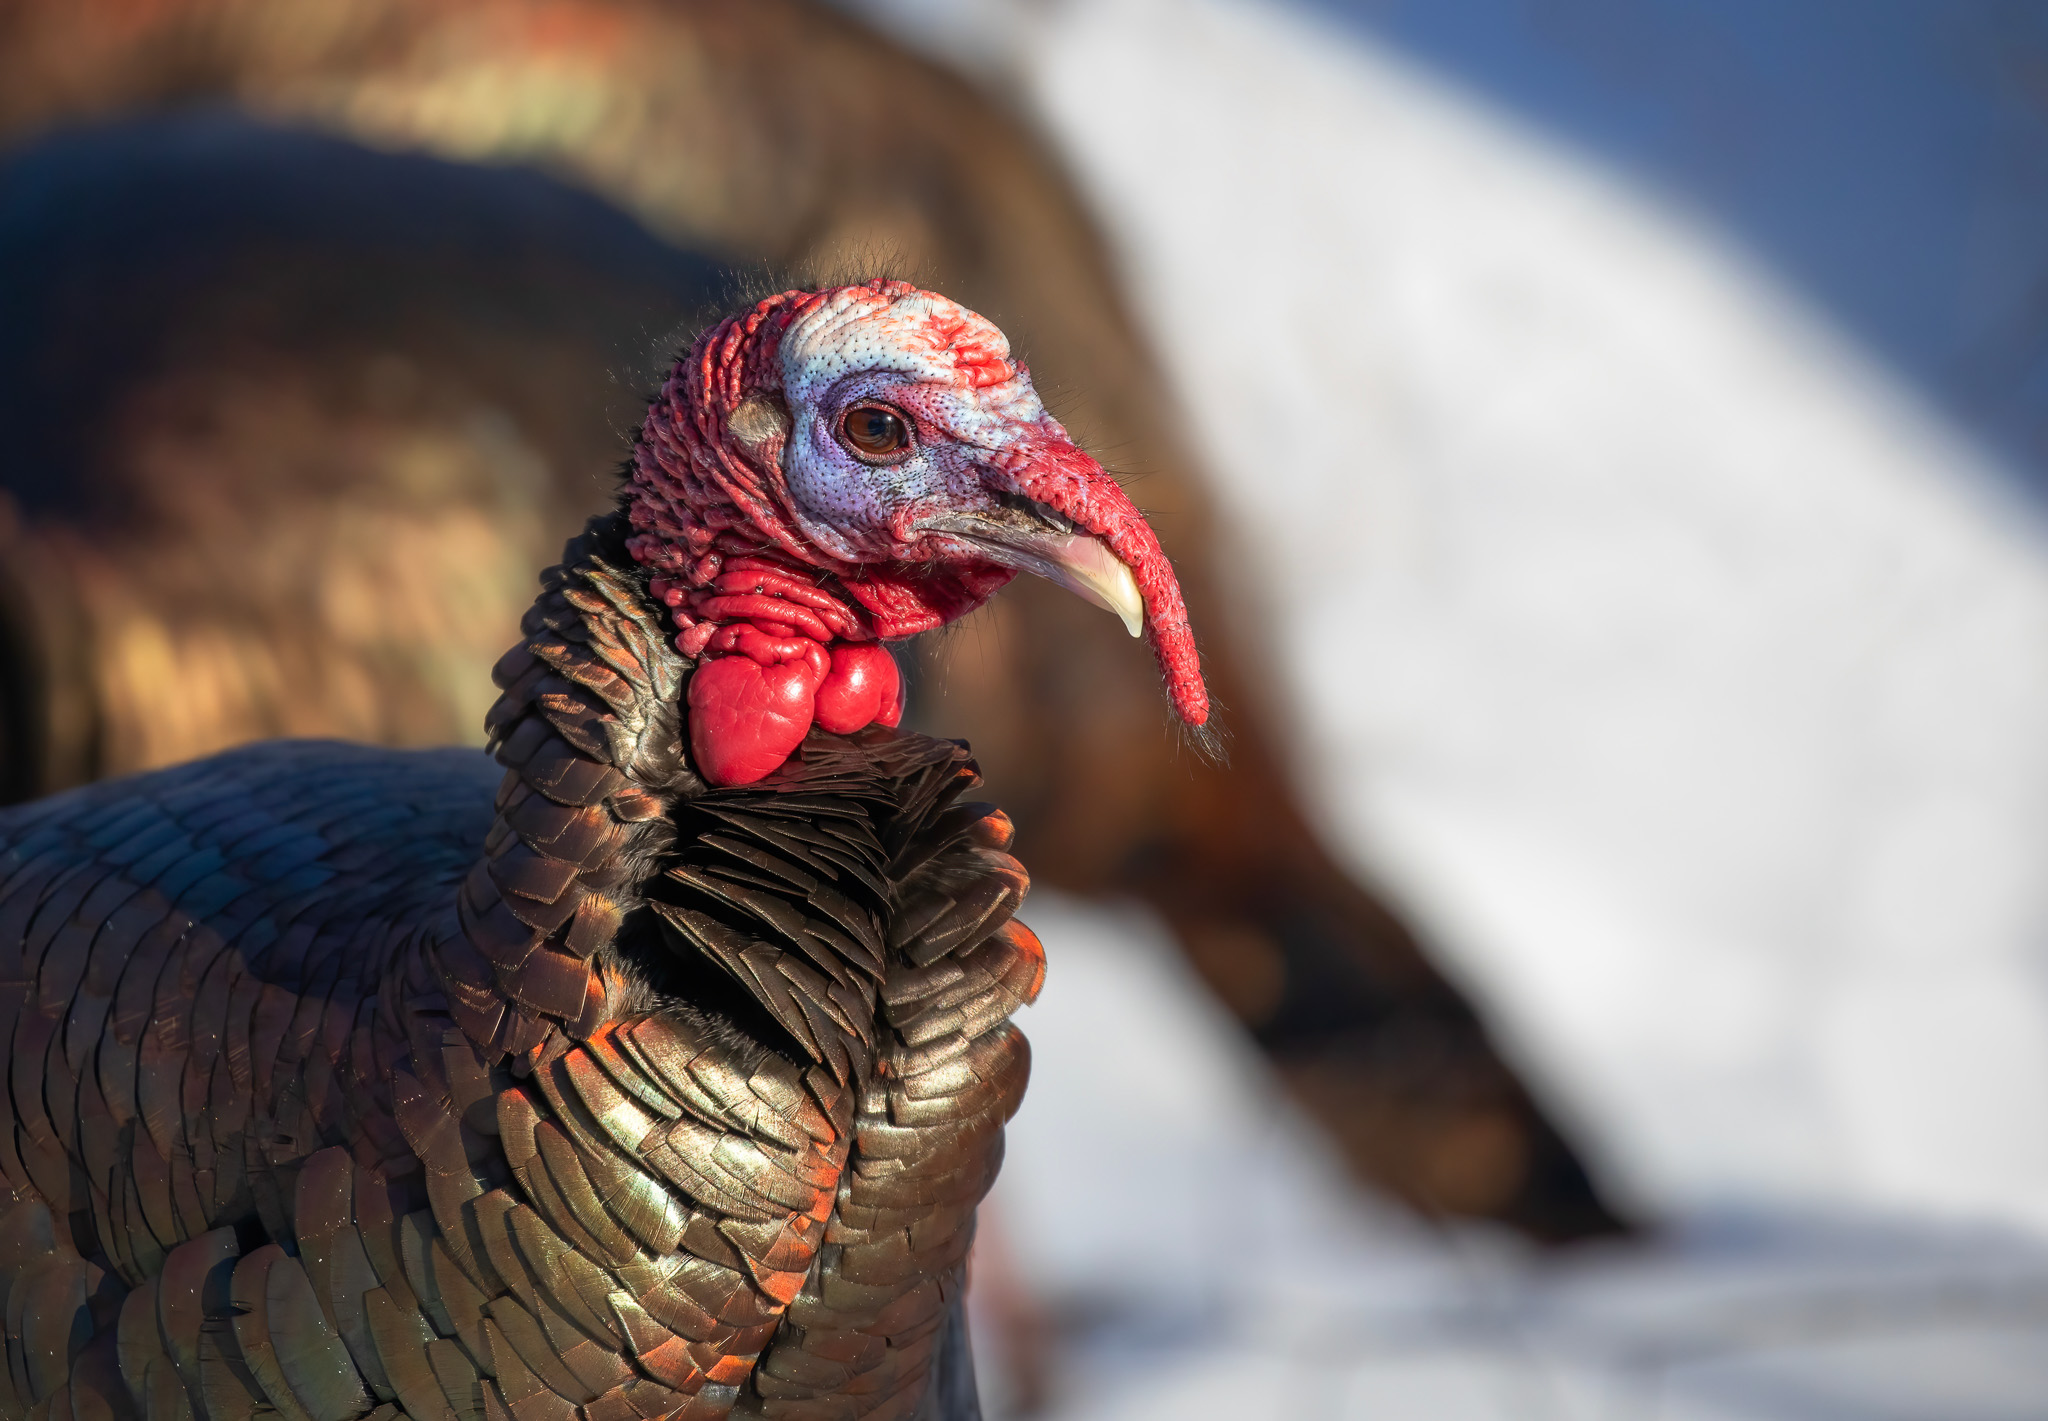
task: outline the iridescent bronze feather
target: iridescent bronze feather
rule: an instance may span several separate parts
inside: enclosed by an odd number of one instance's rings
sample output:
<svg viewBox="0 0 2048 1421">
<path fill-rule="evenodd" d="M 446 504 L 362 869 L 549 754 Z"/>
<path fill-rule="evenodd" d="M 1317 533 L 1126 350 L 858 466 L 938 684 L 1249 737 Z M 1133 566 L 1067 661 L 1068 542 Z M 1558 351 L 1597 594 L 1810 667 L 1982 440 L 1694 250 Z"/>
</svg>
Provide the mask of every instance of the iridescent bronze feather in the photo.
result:
<svg viewBox="0 0 2048 1421">
<path fill-rule="evenodd" d="M 329 742 L 274 742 L 0 813 L 0 987 L 11 1128 L 0 1131 L 0 1287 L 7 1323 L 0 1414 L 11 1418 L 341 1421 L 639 1421 L 644 1418 L 975 1415 L 960 1307 L 974 1208 L 992 1180 L 1029 1060 L 1007 1016 L 1039 990 L 1043 954 L 1013 915 L 1027 884 L 1002 813 L 964 799 L 978 778 L 963 746 L 874 727 L 843 738 L 814 728 L 784 768 L 755 786 L 710 788 L 689 768 L 680 694 L 688 674 L 613 514 L 570 545 L 496 673 L 503 693 L 489 720 L 501 777 L 472 751 L 388 752 Z"/>
</svg>

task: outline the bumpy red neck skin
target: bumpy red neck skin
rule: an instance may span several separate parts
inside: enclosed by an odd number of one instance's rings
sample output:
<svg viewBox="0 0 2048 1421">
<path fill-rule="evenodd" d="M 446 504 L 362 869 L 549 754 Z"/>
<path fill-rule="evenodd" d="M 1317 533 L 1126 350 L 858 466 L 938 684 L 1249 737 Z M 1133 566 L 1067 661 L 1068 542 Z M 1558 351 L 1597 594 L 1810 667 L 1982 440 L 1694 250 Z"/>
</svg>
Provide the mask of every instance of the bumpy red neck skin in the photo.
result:
<svg viewBox="0 0 2048 1421">
<path fill-rule="evenodd" d="M 715 785 L 752 784 L 780 767 L 814 722 L 833 733 L 847 734 L 874 723 L 895 727 L 903 714 L 902 680 L 891 654 L 876 641 L 873 620 L 859 607 L 826 589 L 826 576 L 728 533 L 718 536 L 683 580 L 658 576 L 651 580 L 652 594 L 672 610 L 679 650 L 701 662 L 688 690 L 692 749 L 702 774 Z"/>
<path fill-rule="evenodd" d="M 1116 484 L 1047 413 L 995 327 L 943 298 L 897 282 L 775 295 L 706 332 L 678 364 L 649 410 L 636 450 L 628 497 L 632 555 L 650 570 L 652 594 L 672 611 L 679 649 L 699 662 L 688 686 L 691 746 L 700 774 L 718 786 L 754 783 L 780 767 L 814 723 L 836 734 L 900 722 L 901 678 L 883 643 L 939 627 L 977 608 L 1014 575 L 1008 550 L 944 535 L 945 496 L 919 494 L 863 517 L 844 517 L 844 501 L 863 490 L 808 485 L 813 503 L 842 509 L 832 520 L 807 519 L 799 509 L 783 459 L 793 429 L 792 409 L 815 411 L 826 387 L 873 369 L 905 377 L 893 396 L 915 411 L 923 400 L 991 485 L 973 484 L 984 506 L 991 488 L 1038 502 L 1108 549 L 1127 568 L 1176 713 L 1191 728 L 1205 725 L 1209 705 L 1178 584 L 1152 530 Z"/>
</svg>

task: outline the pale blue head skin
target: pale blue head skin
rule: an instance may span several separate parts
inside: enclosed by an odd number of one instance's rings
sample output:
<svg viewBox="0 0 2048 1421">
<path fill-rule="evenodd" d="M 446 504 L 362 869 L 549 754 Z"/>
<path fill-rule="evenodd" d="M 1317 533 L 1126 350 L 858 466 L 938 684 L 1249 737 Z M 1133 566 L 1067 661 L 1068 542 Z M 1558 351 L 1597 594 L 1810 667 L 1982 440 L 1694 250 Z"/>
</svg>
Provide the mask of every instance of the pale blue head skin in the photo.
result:
<svg viewBox="0 0 2048 1421">
<path fill-rule="evenodd" d="M 1026 370 L 1010 358 L 1007 340 L 992 323 L 944 298 L 924 291 L 890 295 L 862 287 L 842 288 L 798 319 L 783 335 L 779 355 L 789 425 L 777 450 L 762 439 L 759 454 L 779 459 L 803 533 L 827 554 L 852 562 L 918 559 L 957 553 L 949 536 L 923 526 L 930 517 L 998 507 L 1001 494 L 1020 491 L 1004 469 L 1004 454 L 1023 441 L 1066 434 L 1044 409 Z M 903 417 L 912 435 L 907 449 L 881 459 L 860 457 L 840 436 L 846 411 L 864 403 L 882 404 Z"/>
</svg>

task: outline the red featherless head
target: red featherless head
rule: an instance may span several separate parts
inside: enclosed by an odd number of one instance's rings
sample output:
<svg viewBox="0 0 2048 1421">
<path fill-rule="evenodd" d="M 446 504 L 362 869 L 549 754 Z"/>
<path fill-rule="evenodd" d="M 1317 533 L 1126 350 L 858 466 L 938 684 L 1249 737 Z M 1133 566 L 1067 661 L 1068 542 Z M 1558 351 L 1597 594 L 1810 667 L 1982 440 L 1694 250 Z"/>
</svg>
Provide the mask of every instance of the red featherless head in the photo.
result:
<svg viewBox="0 0 2048 1421">
<path fill-rule="evenodd" d="M 900 638 L 945 624 L 980 605 L 1019 570 L 1048 577 L 1121 616 L 1134 636 L 1149 631 L 1177 715 L 1192 728 L 1205 725 L 1210 709 L 1180 590 L 1155 535 L 1120 487 L 1046 411 L 999 329 L 950 300 L 902 282 L 878 282 L 776 295 L 704 332 L 676 367 L 649 411 L 635 455 L 630 491 L 633 555 L 655 572 L 655 592 L 674 609 L 686 653 L 766 655 L 740 646 L 733 624 L 830 643 Z"/>
</svg>

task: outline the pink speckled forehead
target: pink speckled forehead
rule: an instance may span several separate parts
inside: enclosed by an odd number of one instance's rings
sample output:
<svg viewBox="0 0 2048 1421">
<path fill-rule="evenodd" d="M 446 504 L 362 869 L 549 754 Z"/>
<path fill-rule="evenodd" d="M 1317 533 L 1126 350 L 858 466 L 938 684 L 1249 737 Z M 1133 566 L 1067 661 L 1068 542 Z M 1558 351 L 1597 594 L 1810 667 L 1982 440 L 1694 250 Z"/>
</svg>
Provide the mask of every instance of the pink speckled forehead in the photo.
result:
<svg viewBox="0 0 2048 1421">
<path fill-rule="evenodd" d="M 856 373 L 888 373 L 931 385 L 949 385 L 980 396 L 974 402 L 1012 419 L 1035 420 L 1043 413 L 1027 376 L 1011 357 L 1007 339 L 993 323 L 938 294 L 891 282 L 879 290 L 867 285 L 834 290 L 795 320 L 783 337 L 780 354 L 784 388 L 794 405 L 822 394 L 838 381 Z"/>
</svg>

